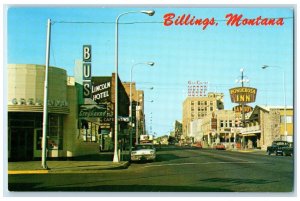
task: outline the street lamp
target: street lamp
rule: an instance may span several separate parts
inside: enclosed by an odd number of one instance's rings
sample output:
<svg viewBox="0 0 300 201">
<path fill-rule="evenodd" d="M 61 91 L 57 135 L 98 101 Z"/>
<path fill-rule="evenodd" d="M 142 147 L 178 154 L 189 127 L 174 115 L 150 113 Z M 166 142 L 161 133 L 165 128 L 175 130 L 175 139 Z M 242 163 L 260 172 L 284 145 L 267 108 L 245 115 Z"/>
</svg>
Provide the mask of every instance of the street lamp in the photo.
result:
<svg viewBox="0 0 300 201">
<path fill-rule="evenodd" d="M 242 85 L 242 87 L 244 87 L 244 83 L 248 83 L 250 81 L 247 76 L 244 75 L 244 70 L 242 67 L 240 70 L 241 74 L 240 79 L 236 79 L 236 83 L 241 83 Z M 244 107 L 245 103 L 242 103 L 242 122 L 244 128 L 245 126 L 245 116 Z"/>
<path fill-rule="evenodd" d="M 132 116 L 132 76 L 133 68 L 138 65 L 145 64 L 145 65 L 154 66 L 155 63 L 153 62 L 149 62 L 145 63 L 139 63 L 133 64 L 131 68 L 130 79 L 130 106 L 129 110 L 130 114 L 129 115 L 130 119 L 130 123 L 133 123 L 131 122 Z"/>
<path fill-rule="evenodd" d="M 139 133 L 138 124 L 138 119 L 137 117 L 139 113 L 139 102 L 142 102 L 143 100 L 144 99 L 139 99 L 140 93 L 139 95 L 139 91 L 137 91 L 137 98 L 136 113 L 136 126 L 135 124 L 136 128 L 136 143 L 135 143 L 137 146 L 138 142 Z M 147 89 L 152 90 L 155 89 L 153 88 L 155 87 L 151 87 Z M 147 101 L 149 102 L 153 102 L 153 100 L 149 100 L 151 101 Z M 145 118 L 144 121 L 145 123 Z"/>
<path fill-rule="evenodd" d="M 285 73 L 284 69 L 280 68 L 282 67 L 276 66 L 263 65 L 261 68 L 264 69 L 271 68 L 275 68 L 283 71 L 283 85 L 284 101 L 284 130 L 285 130 L 284 132 L 285 140 L 287 140 L 287 126 L 286 111 L 286 92 L 285 87 L 286 89 L 285 82 Z"/>
<path fill-rule="evenodd" d="M 130 99 L 129 113 L 130 127 L 132 127 L 132 75 L 133 69 L 135 66 L 144 64 L 145 65 L 154 66 L 155 63 L 153 62 L 144 62 L 142 63 L 136 63 L 132 65 L 130 73 L 130 93 L 129 91 Z M 130 148 L 130 152 L 131 154 L 132 146 L 132 131 L 130 128 L 130 145 L 129 150 Z M 150 88 L 153 89 L 153 88 L 154 87 Z"/>
<path fill-rule="evenodd" d="M 153 16 L 155 12 L 154 10 L 144 10 L 140 11 L 131 11 L 120 14 L 116 19 L 115 26 L 116 27 L 115 32 L 115 74 L 115 112 L 114 121 L 115 127 L 114 138 L 115 136 L 114 143 L 114 151 L 113 162 L 119 162 L 118 151 L 118 26 L 120 17 L 127 14 L 134 13 L 142 13 L 146 14 L 150 16 Z"/>
</svg>

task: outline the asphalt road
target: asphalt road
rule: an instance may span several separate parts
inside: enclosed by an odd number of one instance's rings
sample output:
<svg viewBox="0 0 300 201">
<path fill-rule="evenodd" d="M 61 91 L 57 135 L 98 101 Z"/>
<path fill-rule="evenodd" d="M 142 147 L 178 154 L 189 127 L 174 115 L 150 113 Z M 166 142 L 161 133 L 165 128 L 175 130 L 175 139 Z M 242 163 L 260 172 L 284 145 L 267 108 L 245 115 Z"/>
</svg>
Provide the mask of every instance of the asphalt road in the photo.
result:
<svg viewBox="0 0 300 201">
<path fill-rule="evenodd" d="M 119 192 L 292 192 L 294 188 L 294 161 L 293 157 L 278 156 L 273 155 L 269 156 L 262 152 L 248 153 L 244 153 L 232 151 L 186 148 L 170 147 L 166 147 L 157 151 L 157 160 L 153 162 L 132 163 L 128 169 L 117 170 L 88 171 L 83 173 L 69 174 L 15 175 L 9 175 L 8 179 L 9 183 L 9 189 L 12 191 L 68 191 Z"/>
</svg>

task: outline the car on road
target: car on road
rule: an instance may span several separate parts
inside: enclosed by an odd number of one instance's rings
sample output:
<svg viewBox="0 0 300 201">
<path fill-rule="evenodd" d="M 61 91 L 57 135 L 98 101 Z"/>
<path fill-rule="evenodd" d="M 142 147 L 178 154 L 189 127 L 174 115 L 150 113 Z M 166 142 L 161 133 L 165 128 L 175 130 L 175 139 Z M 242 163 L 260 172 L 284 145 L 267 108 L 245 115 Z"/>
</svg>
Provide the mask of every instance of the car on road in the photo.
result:
<svg viewBox="0 0 300 201">
<path fill-rule="evenodd" d="M 192 146 L 196 148 L 202 149 L 202 145 L 201 142 L 198 142 L 192 145 Z"/>
<path fill-rule="evenodd" d="M 130 161 L 155 161 L 156 157 L 156 150 L 153 144 L 140 144 L 136 145 L 131 153 Z"/>
<path fill-rule="evenodd" d="M 220 150 L 226 150 L 225 145 L 221 143 L 218 143 L 215 145 L 215 149 Z"/>
<path fill-rule="evenodd" d="M 289 147 L 289 143 L 286 141 L 273 141 L 271 146 L 268 146 L 267 149 L 267 154 L 269 155 L 274 154 L 278 155 L 282 155 L 284 154 L 283 149 L 285 149 L 285 147 Z"/>
<path fill-rule="evenodd" d="M 287 144 L 289 145 L 287 146 L 282 148 L 283 155 L 286 156 L 292 156 L 293 154 L 293 143 L 291 142 Z"/>
</svg>

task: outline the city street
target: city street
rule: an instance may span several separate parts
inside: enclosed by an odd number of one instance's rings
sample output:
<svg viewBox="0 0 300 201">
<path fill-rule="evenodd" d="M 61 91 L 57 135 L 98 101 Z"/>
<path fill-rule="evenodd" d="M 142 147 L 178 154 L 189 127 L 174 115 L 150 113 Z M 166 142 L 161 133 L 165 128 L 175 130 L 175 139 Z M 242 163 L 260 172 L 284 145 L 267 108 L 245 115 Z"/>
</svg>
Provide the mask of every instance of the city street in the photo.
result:
<svg viewBox="0 0 300 201">
<path fill-rule="evenodd" d="M 200 149 L 188 147 L 172 147 L 168 146 L 157 150 L 157 160 L 154 162 L 148 162 L 132 163 L 127 169 L 119 170 L 93 170 L 80 173 L 60 174 L 8 175 L 9 187 L 10 191 L 69 191 L 120 192 L 289 192 L 293 191 L 294 185 L 294 164 L 293 157 L 276 156 L 274 155 L 268 156 L 262 151 L 243 152 L 223 150 Z"/>
</svg>

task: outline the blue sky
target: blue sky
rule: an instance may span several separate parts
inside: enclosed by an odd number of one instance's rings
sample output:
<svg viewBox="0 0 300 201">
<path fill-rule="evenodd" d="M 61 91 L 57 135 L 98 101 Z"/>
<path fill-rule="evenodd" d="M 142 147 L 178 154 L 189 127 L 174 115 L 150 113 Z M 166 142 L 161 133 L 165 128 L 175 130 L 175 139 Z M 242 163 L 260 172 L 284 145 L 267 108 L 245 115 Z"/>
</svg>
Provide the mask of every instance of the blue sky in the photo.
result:
<svg viewBox="0 0 300 201">
<path fill-rule="evenodd" d="M 149 9 L 153 9 L 157 12 L 151 17 L 139 13 L 122 16 L 120 20 L 119 33 L 119 75 L 122 81 L 130 81 L 130 68 L 135 63 L 151 61 L 155 62 L 155 66 L 150 68 L 142 65 L 134 68 L 133 79 L 137 84 L 138 88 L 145 89 L 145 99 L 155 101 L 152 103 L 146 102 L 145 109 L 146 119 L 149 127 L 150 112 L 152 115 L 152 130 L 159 135 L 165 134 L 171 130 L 175 121 L 182 119 L 182 103 L 187 95 L 187 81 L 204 81 L 208 82 L 209 91 L 224 93 L 225 109 L 230 109 L 236 105 L 230 102 L 229 88 L 241 86 L 234 81 L 240 76 L 240 69 L 244 67 L 244 72 L 250 81 L 246 86 L 258 88 L 256 103 L 250 104 L 252 107 L 258 104 L 277 105 L 283 105 L 283 72 L 285 72 L 285 78 L 287 101 L 287 105 L 293 105 L 293 44 L 293 10 L 289 8 L 233 8 L 188 8 L 161 7 L 157 8 L 125 7 L 114 8 L 110 7 L 10 7 L 7 11 L 7 63 L 24 63 L 45 64 L 46 27 L 48 17 L 53 21 L 52 30 L 50 65 L 60 67 L 67 70 L 68 75 L 72 76 L 75 60 L 82 59 L 82 45 L 87 44 L 92 45 L 92 74 L 96 76 L 109 76 L 115 69 L 114 57 L 115 39 L 115 27 L 114 22 L 119 13 Z M 273 18 L 284 17 L 284 26 L 242 26 L 236 27 L 226 26 L 225 15 L 229 13 L 240 14 L 247 18 L 255 18 L 259 16 Z M 166 13 L 173 13 L 177 15 L 190 14 L 198 18 L 215 18 L 219 26 L 208 26 L 204 31 L 201 26 L 165 26 L 161 23 Z M 262 70 L 260 67 L 265 64 L 280 67 Z M 70 22 L 94 22 L 92 23 L 68 23 Z M 154 86 L 152 92 L 146 89 Z"/>
</svg>

